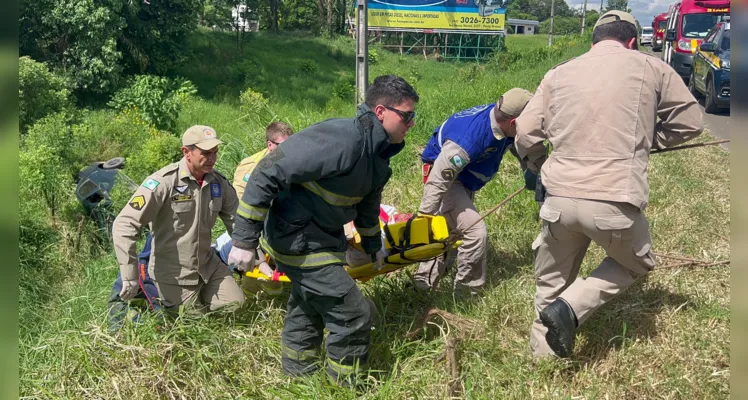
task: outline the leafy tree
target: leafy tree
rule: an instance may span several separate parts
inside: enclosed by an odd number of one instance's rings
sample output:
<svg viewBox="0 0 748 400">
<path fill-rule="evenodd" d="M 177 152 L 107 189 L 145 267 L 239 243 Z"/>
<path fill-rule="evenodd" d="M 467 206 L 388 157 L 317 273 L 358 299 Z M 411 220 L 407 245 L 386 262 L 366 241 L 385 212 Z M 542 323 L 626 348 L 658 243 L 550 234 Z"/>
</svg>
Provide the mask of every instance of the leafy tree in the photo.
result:
<svg viewBox="0 0 748 400">
<path fill-rule="evenodd" d="M 554 17 L 553 33 L 556 35 L 579 34 L 581 27 L 581 17 L 573 16 L 571 17 L 565 16 Z M 541 22 L 537 33 L 545 34 L 549 34 L 550 24 L 550 19 Z"/>
<path fill-rule="evenodd" d="M 318 23 L 316 1 L 312 0 L 289 0 L 284 2 L 283 13 L 284 19 L 283 28 L 289 30 L 296 30 L 313 31 L 318 30 Z"/>
<path fill-rule="evenodd" d="M 31 127 L 21 143 L 21 150 L 19 154 L 19 166 L 20 178 L 27 192 L 41 195 L 54 222 L 56 221 L 65 198 L 69 196 L 75 170 L 79 165 L 79 159 L 71 149 L 72 135 L 69 117 L 61 112 L 44 117 Z"/>
<path fill-rule="evenodd" d="M 28 127 L 45 116 L 71 108 L 70 92 L 67 88 L 64 79 L 52 73 L 44 63 L 37 62 L 28 57 L 20 57 L 19 62 L 18 78 L 19 86 L 19 125 L 23 133 Z"/>
<path fill-rule="evenodd" d="M 558 16 L 554 17 L 554 35 L 576 34 L 580 33 L 581 23 L 581 12 L 578 12 L 577 15 L 571 16 Z M 585 30 L 591 30 L 599 17 L 599 13 L 595 10 L 589 10 L 586 12 L 585 25 Z M 550 19 L 541 22 L 537 33 L 545 34 L 549 33 L 550 23 Z"/>
<path fill-rule="evenodd" d="M 550 18 L 552 0 L 513 0 L 507 7 L 507 15 L 516 15 L 519 13 L 529 14 L 537 17 L 536 20 L 543 21 Z M 555 9 L 553 14 L 557 17 L 573 16 L 574 12 L 564 0 L 555 0 L 554 5 Z"/>
<path fill-rule="evenodd" d="M 203 25 L 216 29 L 225 30 L 231 30 L 234 25 L 234 19 L 232 16 L 232 2 L 228 0 L 205 0 L 200 20 Z"/>
<path fill-rule="evenodd" d="M 596 10 L 590 10 L 588 9 L 585 14 L 586 14 L 585 21 L 585 30 L 590 30 L 592 29 L 599 18 L 600 17 L 600 13 Z"/>
<path fill-rule="evenodd" d="M 507 18 L 520 19 L 529 20 L 533 20 L 537 21 L 538 19 L 539 18 L 534 15 L 530 14 L 517 11 L 519 12 L 512 12 L 511 14 L 507 13 Z"/>
<path fill-rule="evenodd" d="M 200 0 L 158 0 L 154 1 L 130 0 L 21 0 L 19 24 L 19 54 L 29 56 L 37 61 L 44 62 L 66 79 L 79 98 L 106 95 L 114 92 L 121 84 L 122 72 L 171 74 L 189 57 L 188 36 L 196 27 Z"/>
<path fill-rule="evenodd" d="M 281 8 L 281 4 L 282 4 L 280 0 L 268 0 L 269 12 L 269 16 L 268 20 L 269 24 L 269 29 L 273 32 L 279 32 L 279 23 Z"/>
<path fill-rule="evenodd" d="M 117 87 L 122 70 L 121 63 L 121 53 L 117 50 L 116 39 L 125 21 L 117 14 L 122 5 L 121 0 L 21 0 L 19 24 L 19 47 L 21 55 L 28 55 L 36 60 L 48 63 L 60 71 L 62 75 L 68 78 L 73 88 L 78 92 L 107 93 Z"/>
<path fill-rule="evenodd" d="M 181 79 L 172 80 L 164 77 L 145 75 L 135 76 L 130 85 L 117 92 L 108 104 L 116 110 L 137 109 L 145 121 L 160 129 L 174 130 L 183 102 L 190 96 L 196 94 L 196 89 L 190 81 Z"/>
<path fill-rule="evenodd" d="M 319 31 L 325 36 L 330 36 L 337 33 L 345 33 L 346 31 L 345 20 L 347 11 L 350 6 L 349 2 L 345 0 L 317 0 L 318 22 Z"/>
<path fill-rule="evenodd" d="M 607 11 L 616 10 L 625 11 L 630 13 L 632 11 L 628 6 L 628 0 L 608 0 L 607 3 L 606 7 L 604 11 L 607 12 Z"/>
<path fill-rule="evenodd" d="M 118 38 L 119 48 L 125 56 L 124 64 L 129 72 L 140 74 L 148 73 L 155 74 L 171 74 L 189 58 L 189 34 L 195 30 L 197 25 L 199 5 L 199 0 L 153 0 L 148 3 L 140 0 L 124 3 L 121 12 L 126 24 Z"/>
</svg>

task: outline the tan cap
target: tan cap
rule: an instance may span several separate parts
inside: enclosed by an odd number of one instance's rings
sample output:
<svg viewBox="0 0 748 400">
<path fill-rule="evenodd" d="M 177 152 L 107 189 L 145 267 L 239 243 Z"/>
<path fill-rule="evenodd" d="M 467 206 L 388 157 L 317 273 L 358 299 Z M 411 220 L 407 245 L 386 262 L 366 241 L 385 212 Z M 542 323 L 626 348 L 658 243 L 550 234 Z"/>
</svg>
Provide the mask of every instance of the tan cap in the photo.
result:
<svg viewBox="0 0 748 400">
<path fill-rule="evenodd" d="M 629 13 L 623 11 L 617 10 L 611 10 L 602 15 L 597 21 L 594 26 L 593 30 L 599 26 L 609 23 L 622 20 L 628 22 L 637 27 L 636 19 Z"/>
<path fill-rule="evenodd" d="M 202 150 L 210 150 L 223 143 L 223 142 L 219 140 L 214 129 L 208 126 L 200 125 L 196 125 L 187 129 L 182 136 L 182 146 L 195 145 Z"/>
<path fill-rule="evenodd" d="M 499 110 L 506 114 L 516 118 L 520 115 L 522 111 L 532 97 L 532 93 L 524 89 L 518 88 L 513 88 L 503 94 L 500 102 Z"/>
</svg>

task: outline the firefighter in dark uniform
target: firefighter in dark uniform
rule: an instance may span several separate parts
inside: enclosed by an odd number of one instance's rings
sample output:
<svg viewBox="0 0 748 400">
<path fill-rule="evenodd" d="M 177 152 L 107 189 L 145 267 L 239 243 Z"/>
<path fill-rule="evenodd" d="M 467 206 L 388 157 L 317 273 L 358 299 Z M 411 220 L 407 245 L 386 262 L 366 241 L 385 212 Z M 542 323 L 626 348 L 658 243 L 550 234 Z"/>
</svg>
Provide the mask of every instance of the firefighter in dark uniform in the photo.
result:
<svg viewBox="0 0 748 400">
<path fill-rule="evenodd" d="M 311 126 L 290 137 L 273 152 L 264 157 L 252 173 L 238 208 L 229 263 L 244 271 L 252 267 L 258 245 L 274 259 L 279 270 L 292 280 L 292 288 L 282 334 L 282 366 L 287 375 L 298 376 L 312 373 L 320 368 L 320 352 L 324 327 L 330 331 L 326 340 L 327 372 L 334 381 L 344 385 L 350 384 L 367 368 L 373 309 L 344 268 L 347 245 L 343 225 L 352 220 L 361 236 L 364 249 L 381 268 L 381 261 L 376 255 L 381 248 L 381 233 L 378 216 L 382 190 L 392 174 L 388 160 L 403 149 L 406 132 L 414 125 L 415 105 L 419 98 L 414 89 L 400 77 L 388 75 L 377 77 L 367 91 L 365 103 L 360 105 L 356 118 L 331 119 Z"/>
</svg>

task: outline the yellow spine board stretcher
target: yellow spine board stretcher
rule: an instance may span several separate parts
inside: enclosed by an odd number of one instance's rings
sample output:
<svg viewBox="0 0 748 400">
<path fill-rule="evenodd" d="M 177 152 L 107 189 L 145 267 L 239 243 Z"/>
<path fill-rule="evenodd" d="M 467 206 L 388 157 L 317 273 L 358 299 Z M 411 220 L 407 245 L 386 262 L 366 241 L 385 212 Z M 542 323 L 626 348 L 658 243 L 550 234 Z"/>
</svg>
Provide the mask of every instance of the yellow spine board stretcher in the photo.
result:
<svg viewBox="0 0 748 400">
<path fill-rule="evenodd" d="M 361 266 L 353 267 L 346 266 L 347 271 L 353 279 L 365 282 L 378 275 L 389 273 L 419 262 L 430 260 L 458 247 L 463 243 L 459 240 L 453 243 L 448 242 L 449 233 L 446 220 L 443 216 L 437 216 L 419 215 L 411 220 L 408 228 L 408 222 L 404 222 L 382 225 L 382 229 L 389 233 L 384 247 L 390 255 L 384 259 L 382 269 L 377 272 L 374 268 L 375 263 L 369 263 Z M 272 276 L 265 275 L 257 268 L 243 275 L 248 278 L 267 281 L 291 282 L 286 275 L 277 273 Z M 363 252 L 360 246 L 360 237 L 355 234 L 352 246 Z M 273 260 L 269 260 L 271 265 Z"/>
</svg>

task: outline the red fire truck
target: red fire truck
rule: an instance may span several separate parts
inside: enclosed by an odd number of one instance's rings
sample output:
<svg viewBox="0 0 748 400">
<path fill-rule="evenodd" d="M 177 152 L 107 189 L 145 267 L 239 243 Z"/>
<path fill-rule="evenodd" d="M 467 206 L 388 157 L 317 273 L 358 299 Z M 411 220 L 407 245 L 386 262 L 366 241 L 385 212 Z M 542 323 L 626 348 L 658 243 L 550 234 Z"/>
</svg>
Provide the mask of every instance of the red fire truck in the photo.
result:
<svg viewBox="0 0 748 400">
<path fill-rule="evenodd" d="M 662 53 L 662 59 L 670 65 L 687 81 L 691 70 L 693 55 L 709 31 L 720 21 L 729 20 L 730 10 L 730 0 L 682 0 L 670 5 L 668 13 L 667 26 Z"/>
<path fill-rule="evenodd" d="M 668 13 L 667 12 L 657 15 L 654 19 L 652 25 L 653 32 L 652 47 L 652 51 L 659 51 L 662 49 L 665 33 L 667 26 L 667 21 Z"/>
</svg>

